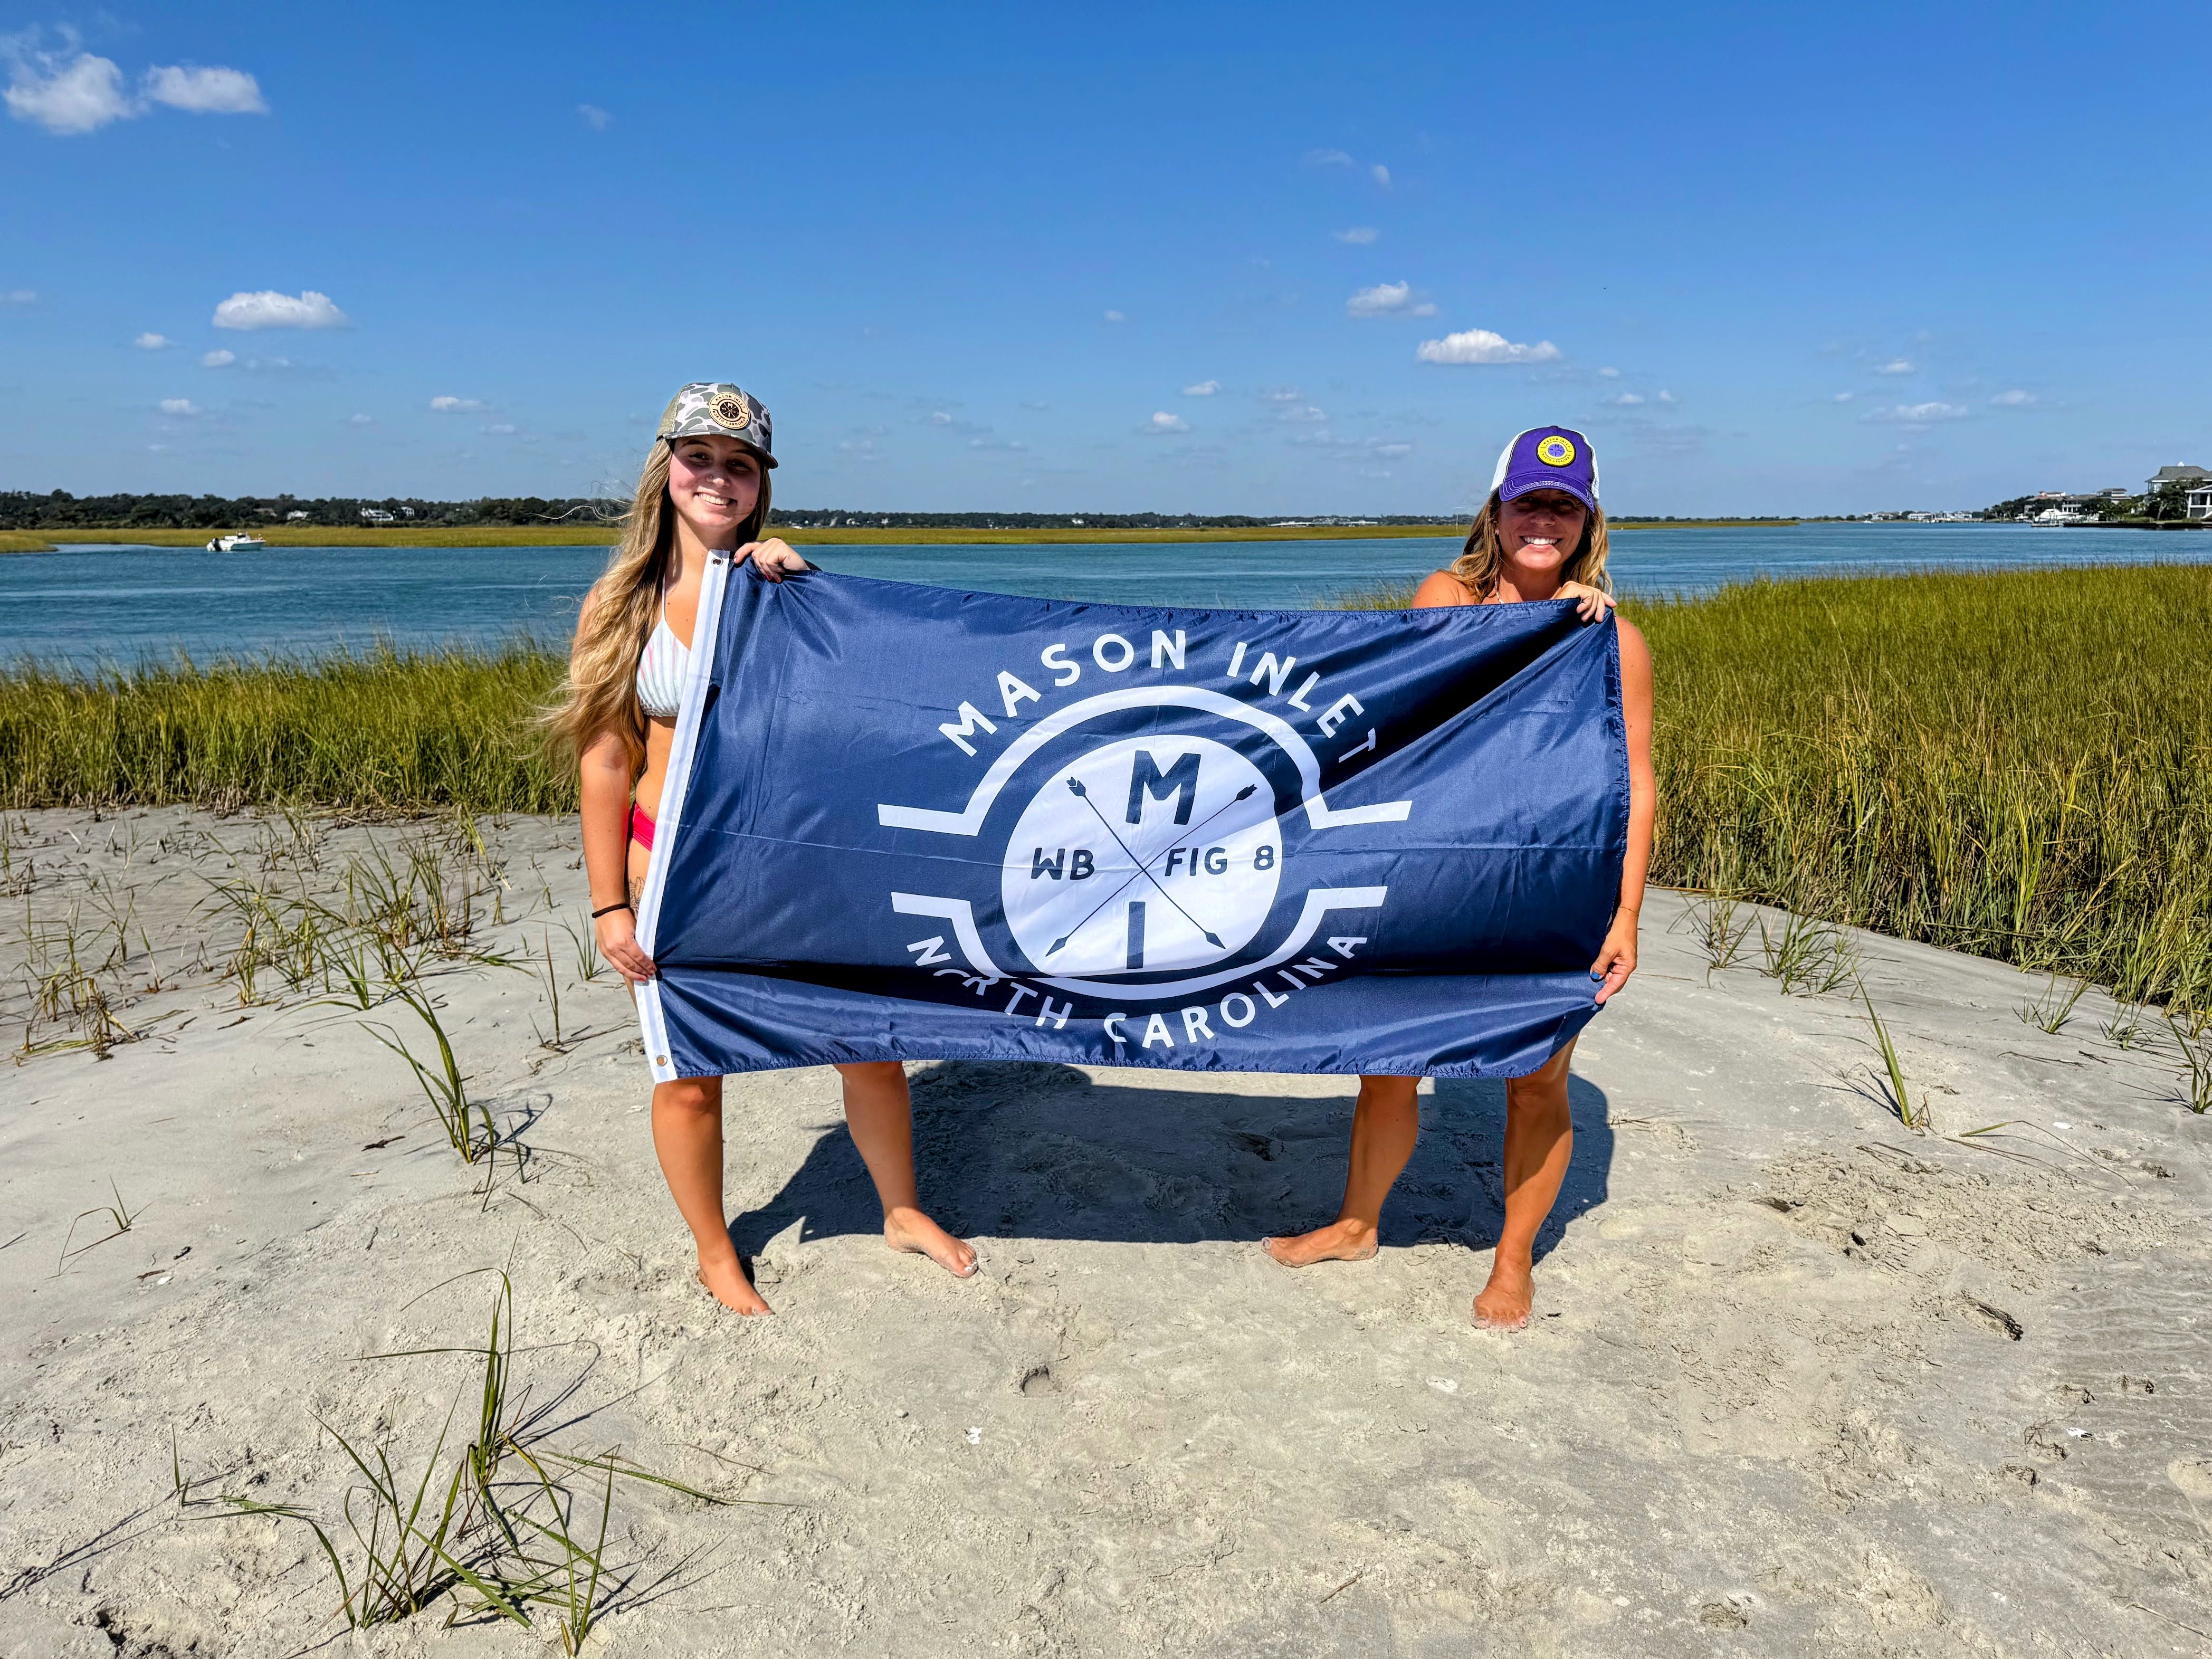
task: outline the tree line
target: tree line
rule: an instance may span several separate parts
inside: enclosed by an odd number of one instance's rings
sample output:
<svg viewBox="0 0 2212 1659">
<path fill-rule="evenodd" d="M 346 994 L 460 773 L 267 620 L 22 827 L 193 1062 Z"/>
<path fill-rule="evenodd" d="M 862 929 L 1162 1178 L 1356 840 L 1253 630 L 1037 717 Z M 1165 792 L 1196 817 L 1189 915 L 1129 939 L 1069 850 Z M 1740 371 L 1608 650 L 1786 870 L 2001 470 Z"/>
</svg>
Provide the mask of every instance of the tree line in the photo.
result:
<svg viewBox="0 0 2212 1659">
<path fill-rule="evenodd" d="M 56 490 L 0 492 L 0 529 L 28 531 L 108 528 L 230 529 L 284 525 L 357 527 L 364 523 L 420 526 L 521 526 L 565 522 L 611 521 L 625 511 L 627 502 L 593 498 L 489 498 L 458 502 L 410 498 L 313 498 L 121 494 L 80 496 Z M 772 516 L 776 524 L 810 529 L 839 526 L 1030 530 L 1080 528 L 1119 529 L 1253 528 L 1283 523 L 1283 517 L 1094 512 L 1058 514 L 1018 512 L 921 513 L 849 508 L 778 508 Z M 1462 517 L 1391 515 L 1356 521 L 1395 525 L 1461 525 Z M 1355 522 L 1340 517 L 1314 517 L 1296 521 L 1325 525 Z"/>
<path fill-rule="evenodd" d="M 465 502 L 431 501 L 418 498 L 296 498 L 290 495 L 230 498 L 211 495 L 117 494 L 81 496 L 58 490 L 0 492 L 0 529 L 23 530 L 101 528 L 232 529 L 287 524 L 360 526 L 363 522 L 440 526 L 526 526 L 605 516 L 619 510 L 619 504 L 580 498 L 487 498 Z"/>
</svg>

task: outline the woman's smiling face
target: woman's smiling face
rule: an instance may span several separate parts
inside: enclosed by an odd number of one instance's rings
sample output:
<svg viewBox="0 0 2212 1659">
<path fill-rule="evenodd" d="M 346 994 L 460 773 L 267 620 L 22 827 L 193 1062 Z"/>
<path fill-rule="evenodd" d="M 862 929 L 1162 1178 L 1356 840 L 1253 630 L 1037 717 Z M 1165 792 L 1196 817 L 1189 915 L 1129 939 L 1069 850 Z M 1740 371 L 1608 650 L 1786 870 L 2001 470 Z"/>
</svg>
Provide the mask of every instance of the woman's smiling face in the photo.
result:
<svg viewBox="0 0 2212 1659">
<path fill-rule="evenodd" d="M 1499 528 L 1507 559 L 1527 566 L 1549 568 L 1564 562 L 1579 547 L 1589 522 L 1589 511 L 1577 498 L 1561 490 L 1539 488 L 1500 504 Z"/>
<path fill-rule="evenodd" d="M 702 434 L 680 438 L 672 445 L 668 480 L 669 495 L 675 510 L 708 546 L 731 547 L 735 532 L 751 516 L 761 493 L 761 465 L 750 448 L 732 439 Z"/>
</svg>

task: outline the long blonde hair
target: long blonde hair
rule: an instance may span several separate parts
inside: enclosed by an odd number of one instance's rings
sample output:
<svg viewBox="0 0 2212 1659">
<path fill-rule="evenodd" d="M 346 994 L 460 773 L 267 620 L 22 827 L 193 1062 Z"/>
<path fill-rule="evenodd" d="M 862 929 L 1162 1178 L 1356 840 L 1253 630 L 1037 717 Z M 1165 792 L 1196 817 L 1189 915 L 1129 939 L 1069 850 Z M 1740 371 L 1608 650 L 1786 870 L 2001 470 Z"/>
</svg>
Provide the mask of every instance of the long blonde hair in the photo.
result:
<svg viewBox="0 0 2212 1659">
<path fill-rule="evenodd" d="M 612 732 L 622 739 L 633 769 L 642 769 L 647 721 L 636 694 L 637 664 L 655 623 L 675 531 L 675 517 L 667 487 L 672 445 L 657 440 L 641 474 L 631 507 L 623 520 L 623 537 L 585 600 L 558 702 L 540 713 L 539 723 L 579 756 L 604 734 Z M 756 507 L 738 532 L 738 545 L 758 539 L 769 515 L 771 489 L 769 471 L 761 466 Z"/>
<path fill-rule="evenodd" d="M 1506 553 L 1499 525 L 1501 499 L 1494 489 L 1476 514 L 1461 555 L 1449 568 L 1452 574 L 1468 588 L 1478 600 L 1487 600 L 1497 591 Z M 1577 581 L 1609 593 L 1613 590 L 1606 567 L 1608 546 L 1607 522 L 1603 508 L 1592 505 L 1581 541 L 1562 568 L 1561 582 Z"/>
</svg>

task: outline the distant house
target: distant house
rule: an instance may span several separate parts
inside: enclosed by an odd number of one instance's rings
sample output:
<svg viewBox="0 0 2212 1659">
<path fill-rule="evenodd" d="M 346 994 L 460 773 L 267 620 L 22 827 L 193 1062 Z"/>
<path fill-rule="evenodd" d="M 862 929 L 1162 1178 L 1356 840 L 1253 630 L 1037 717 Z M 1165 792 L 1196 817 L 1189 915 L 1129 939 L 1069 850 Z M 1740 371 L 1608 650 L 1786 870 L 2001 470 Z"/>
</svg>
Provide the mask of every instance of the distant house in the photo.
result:
<svg viewBox="0 0 2212 1659">
<path fill-rule="evenodd" d="M 394 522 L 395 515 L 386 510 L 363 507 L 359 513 L 362 522 L 371 525 L 384 525 Z"/>
<path fill-rule="evenodd" d="M 2185 498 L 2185 517 L 2196 520 L 2212 520 L 2212 486 L 2190 489 Z"/>
<path fill-rule="evenodd" d="M 287 522 L 304 522 L 309 520 L 311 514 L 304 510 L 295 510 L 285 514 Z"/>
<path fill-rule="evenodd" d="M 2212 486 L 2212 472 L 2196 465 L 2164 465 L 2147 481 L 2147 492 L 2154 492 L 2168 484 L 2182 484 L 2193 489 Z"/>
</svg>

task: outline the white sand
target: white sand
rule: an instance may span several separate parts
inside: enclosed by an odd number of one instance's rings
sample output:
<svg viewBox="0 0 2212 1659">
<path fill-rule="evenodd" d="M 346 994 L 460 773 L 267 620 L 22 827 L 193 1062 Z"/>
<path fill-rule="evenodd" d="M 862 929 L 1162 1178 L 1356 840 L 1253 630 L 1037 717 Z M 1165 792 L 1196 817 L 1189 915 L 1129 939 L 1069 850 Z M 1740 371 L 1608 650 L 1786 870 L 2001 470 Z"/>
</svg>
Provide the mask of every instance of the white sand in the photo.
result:
<svg viewBox="0 0 2212 1659">
<path fill-rule="evenodd" d="M 238 926 L 197 913 L 213 877 L 330 888 L 348 850 L 424 835 L 173 813 L 52 813 L 14 819 L 1 967 L 23 954 L 23 921 L 130 914 L 133 978 L 183 978 L 119 1012 L 156 1036 L 0 1071 L 0 1650 L 10 1656 L 281 1655 L 333 1635 L 329 1577 L 304 1528 L 221 1512 L 222 1490 L 337 1513 L 346 1469 L 315 1415 L 416 1471 L 471 1363 L 455 1357 L 363 1362 L 383 1350 L 482 1341 L 489 1279 L 410 1298 L 465 1269 L 510 1266 L 533 1402 L 559 1401 L 560 1440 L 778 1506 L 709 1508 L 652 1491 L 619 1499 L 612 1553 L 635 1572 L 586 1651 L 616 1655 L 2124 1655 L 2212 1652 L 2212 1291 L 2206 1277 L 2212 1124 L 2179 1109 L 2171 1052 L 2116 1048 L 2095 994 L 2051 1036 L 2014 1014 L 2042 982 L 1977 959 L 1865 938 L 1866 977 L 1944 1132 L 2022 1118 L 2002 1144 L 2034 1161 L 1902 1128 L 1881 1108 L 1864 1018 L 1844 996 L 1785 997 L 1747 961 L 1708 976 L 1675 898 L 1653 896 L 1642 972 L 1577 1055 L 1576 1164 L 1540 1265 L 1534 1328 L 1506 1338 L 1468 1325 L 1498 1215 L 1498 1086 L 1443 1083 L 1375 1262 L 1287 1272 L 1255 1242 L 1328 1218 L 1340 1184 L 1352 1080 L 979 1065 L 914 1068 L 924 1200 L 985 1257 L 975 1281 L 887 1251 L 826 1070 L 732 1081 L 730 1208 L 776 1318 L 740 1322 L 704 1298 L 649 1146 L 646 1077 L 617 981 L 577 985 L 574 948 L 552 932 L 571 1051 L 541 1048 L 544 988 L 521 971 L 473 966 L 434 978 L 474 1095 L 528 1117 L 529 1179 L 483 1183 L 446 1148 L 404 1069 L 356 1022 L 301 994 L 241 1011 L 236 985 L 179 963 L 225 957 Z M 557 824 L 486 825 L 508 923 L 480 937 L 509 949 L 580 909 L 582 878 Z M 551 1637 L 489 1624 L 445 1631 L 442 1608 L 320 1651 L 540 1654 Z M 59 1265 L 73 1216 L 111 1200 L 113 1181 L 135 1224 Z M 0 1036 L 13 1048 L 30 1009 L 21 973 L 0 1000 Z M 171 1498 L 171 1431 L 201 1503 Z M 374 1017 L 422 1046 L 402 1010 Z"/>
</svg>

